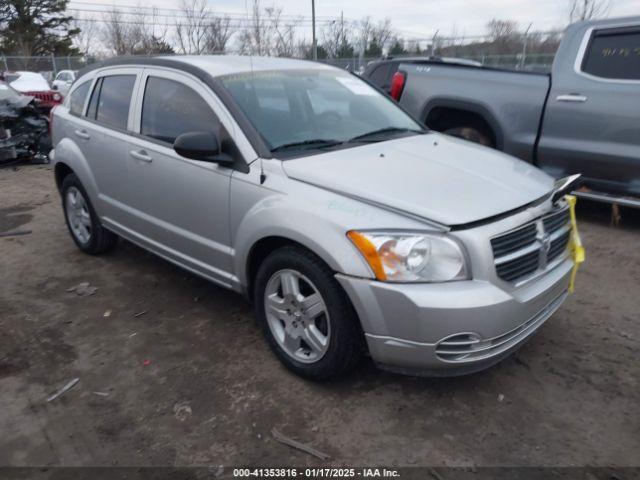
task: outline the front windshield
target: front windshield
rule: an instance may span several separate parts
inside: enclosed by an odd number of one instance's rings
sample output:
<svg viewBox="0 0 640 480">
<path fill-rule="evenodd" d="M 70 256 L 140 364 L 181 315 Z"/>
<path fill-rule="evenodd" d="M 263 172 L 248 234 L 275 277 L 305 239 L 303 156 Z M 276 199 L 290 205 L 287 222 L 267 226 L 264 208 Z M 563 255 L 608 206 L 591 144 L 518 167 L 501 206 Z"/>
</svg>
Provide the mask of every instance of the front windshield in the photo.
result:
<svg viewBox="0 0 640 480">
<path fill-rule="evenodd" d="M 340 144 L 371 134 L 366 140 L 378 141 L 409 132 L 422 132 L 422 127 L 381 93 L 358 78 L 345 72 L 329 70 L 283 70 L 279 71 L 265 71 L 230 75 L 222 78 L 222 83 L 273 151 L 283 150 L 283 148 L 301 149 L 318 148 Z"/>
</svg>

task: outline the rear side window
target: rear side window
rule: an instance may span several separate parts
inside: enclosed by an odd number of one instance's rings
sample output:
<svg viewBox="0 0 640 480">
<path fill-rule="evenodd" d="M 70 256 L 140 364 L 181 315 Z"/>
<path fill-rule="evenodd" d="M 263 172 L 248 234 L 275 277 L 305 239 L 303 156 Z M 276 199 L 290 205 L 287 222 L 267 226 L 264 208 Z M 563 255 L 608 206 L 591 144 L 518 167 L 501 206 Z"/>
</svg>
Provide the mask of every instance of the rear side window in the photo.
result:
<svg viewBox="0 0 640 480">
<path fill-rule="evenodd" d="M 640 30 L 620 29 L 616 31 L 600 31 L 595 33 L 592 38 L 582 66 L 584 72 L 600 77 L 614 79 L 640 80 Z"/>
<path fill-rule="evenodd" d="M 371 73 L 370 78 L 371 82 L 379 87 L 383 86 L 387 78 L 390 67 L 390 64 L 386 63 L 379 66 Z"/>
<path fill-rule="evenodd" d="M 142 108 L 141 133 L 157 140 L 172 144 L 178 136 L 184 133 L 198 131 L 215 131 L 219 125 L 219 121 L 217 117 L 201 96 L 189 87 L 179 82 L 157 77 L 149 77 L 146 84 Z"/>
<path fill-rule="evenodd" d="M 103 77 L 99 89 L 95 111 L 95 119 L 99 122 L 112 127 L 124 130 L 126 129 L 132 93 L 135 81 L 135 75 L 114 75 Z M 96 92 L 95 90 L 92 96 L 92 103 Z"/>
<path fill-rule="evenodd" d="M 77 87 L 71 94 L 69 98 L 69 109 L 70 113 L 77 115 L 82 115 L 86 98 L 89 91 L 90 86 L 91 82 L 87 81 Z"/>
</svg>

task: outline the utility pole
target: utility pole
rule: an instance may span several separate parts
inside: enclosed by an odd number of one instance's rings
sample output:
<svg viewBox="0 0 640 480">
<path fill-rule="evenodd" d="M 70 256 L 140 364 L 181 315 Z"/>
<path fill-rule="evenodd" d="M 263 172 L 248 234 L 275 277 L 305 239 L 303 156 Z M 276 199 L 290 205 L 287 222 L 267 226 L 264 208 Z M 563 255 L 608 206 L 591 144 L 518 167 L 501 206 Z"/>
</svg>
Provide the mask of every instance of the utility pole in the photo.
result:
<svg viewBox="0 0 640 480">
<path fill-rule="evenodd" d="M 312 41 L 313 61 L 317 61 L 318 57 L 317 56 L 317 49 L 316 32 L 315 11 L 315 0 L 312 0 Z"/>
</svg>

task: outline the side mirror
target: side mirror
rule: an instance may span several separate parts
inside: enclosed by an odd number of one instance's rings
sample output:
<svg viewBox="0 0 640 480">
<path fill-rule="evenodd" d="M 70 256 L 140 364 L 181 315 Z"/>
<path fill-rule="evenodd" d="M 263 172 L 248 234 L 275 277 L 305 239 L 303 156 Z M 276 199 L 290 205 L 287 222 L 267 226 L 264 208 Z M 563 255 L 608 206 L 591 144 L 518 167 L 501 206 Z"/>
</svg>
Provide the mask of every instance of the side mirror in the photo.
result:
<svg viewBox="0 0 640 480">
<path fill-rule="evenodd" d="M 173 145 L 174 150 L 180 155 L 186 158 L 202 161 L 222 164 L 223 165 L 230 165 L 234 163 L 234 159 L 229 155 L 220 152 L 220 145 L 216 134 L 212 132 L 188 132 L 177 137 Z"/>
</svg>

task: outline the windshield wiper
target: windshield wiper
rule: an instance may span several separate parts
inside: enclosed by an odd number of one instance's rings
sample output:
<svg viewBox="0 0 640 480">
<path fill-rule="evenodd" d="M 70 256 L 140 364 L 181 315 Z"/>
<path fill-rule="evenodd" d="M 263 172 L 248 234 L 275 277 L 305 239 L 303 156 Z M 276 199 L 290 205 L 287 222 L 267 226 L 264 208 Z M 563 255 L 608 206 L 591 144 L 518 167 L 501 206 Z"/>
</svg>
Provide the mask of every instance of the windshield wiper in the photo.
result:
<svg viewBox="0 0 640 480">
<path fill-rule="evenodd" d="M 334 146 L 339 145 L 343 142 L 337 140 L 329 139 L 309 139 L 306 140 L 288 143 L 277 146 L 271 149 L 271 152 L 274 152 L 299 148 L 300 149 L 324 148 L 328 148 Z"/>
<path fill-rule="evenodd" d="M 359 141 L 366 140 L 372 137 L 383 136 L 383 138 L 374 140 L 371 141 L 380 141 L 384 139 L 389 135 L 400 133 L 414 133 L 421 134 L 425 132 L 423 130 L 419 130 L 406 128 L 390 127 L 386 127 L 359 135 L 349 139 L 347 143 L 351 142 L 355 142 Z"/>
</svg>

